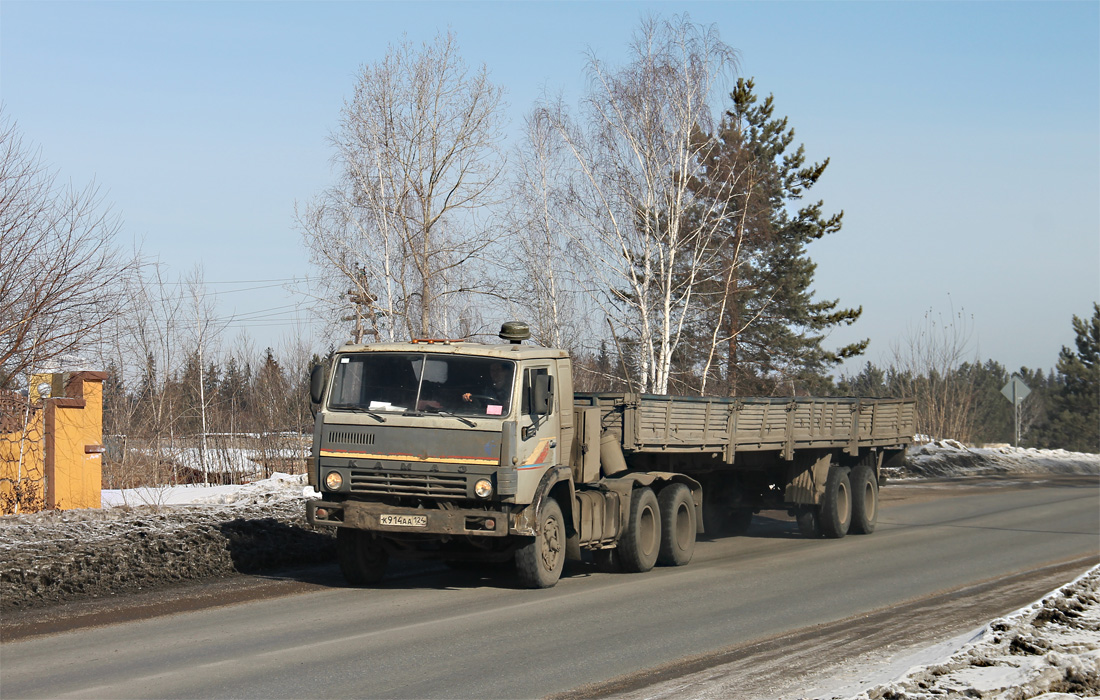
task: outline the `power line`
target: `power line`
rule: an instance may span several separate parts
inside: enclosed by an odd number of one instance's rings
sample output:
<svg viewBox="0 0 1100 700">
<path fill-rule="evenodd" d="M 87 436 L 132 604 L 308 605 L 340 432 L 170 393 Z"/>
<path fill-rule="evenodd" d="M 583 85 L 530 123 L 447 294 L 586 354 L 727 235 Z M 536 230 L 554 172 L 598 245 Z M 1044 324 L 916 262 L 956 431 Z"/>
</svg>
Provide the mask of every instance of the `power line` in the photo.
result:
<svg viewBox="0 0 1100 700">
<path fill-rule="evenodd" d="M 189 281 L 161 282 L 157 283 L 163 286 L 178 286 L 195 284 L 199 286 L 214 285 L 247 284 L 256 284 L 274 282 L 290 282 L 307 281 L 306 278 L 301 278 L 294 277 L 290 278 L 277 278 L 253 280 L 244 280 L 211 282 L 203 281 L 193 282 Z"/>
</svg>

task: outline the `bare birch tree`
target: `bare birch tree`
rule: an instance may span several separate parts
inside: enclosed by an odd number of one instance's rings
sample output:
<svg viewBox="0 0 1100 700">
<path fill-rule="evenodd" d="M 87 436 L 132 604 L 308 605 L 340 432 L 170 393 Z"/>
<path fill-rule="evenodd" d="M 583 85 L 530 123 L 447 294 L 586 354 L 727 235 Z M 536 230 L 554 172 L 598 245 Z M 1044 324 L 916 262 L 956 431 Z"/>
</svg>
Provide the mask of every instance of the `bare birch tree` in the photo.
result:
<svg viewBox="0 0 1100 700">
<path fill-rule="evenodd" d="M 970 441 L 974 425 L 973 407 L 976 393 L 972 373 L 960 371 L 965 362 L 977 363 L 977 352 L 972 349 L 973 320 L 960 311 L 953 310 L 946 318 L 929 310 L 925 315 L 923 325 L 910 330 L 906 338 L 892 347 L 892 368 L 896 375 L 896 383 L 902 395 L 915 398 L 917 405 L 917 429 L 919 433 L 938 439 L 949 438 L 965 442 Z"/>
<path fill-rule="evenodd" d="M 121 223 L 105 204 L 94 182 L 82 189 L 58 182 L 57 175 L 42 162 L 39 152 L 25 146 L 16 126 L 0 112 L 0 388 L 11 388 L 36 365 L 90 344 L 96 331 L 111 319 L 122 301 L 122 283 L 137 265 L 123 257 L 114 242 Z"/>
<path fill-rule="evenodd" d="M 200 434 L 199 447 L 199 459 L 203 474 L 203 483 L 209 483 L 208 448 L 208 414 L 211 407 L 208 392 L 217 387 L 207 387 L 206 364 L 217 352 L 217 339 L 226 326 L 226 322 L 218 320 L 215 311 L 215 299 L 207 291 L 202 266 L 196 266 L 183 282 L 191 309 L 191 317 L 189 321 L 189 344 L 196 357 L 198 369 L 194 379 L 197 384 L 197 392 Z"/>
<path fill-rule="evenodd" d="M 549 121 L 533 115 L 526 119 L 525 140 L 517 147 L 513 162 L 511 207 L 507 215 L 509 244 L 503 252 L 501 276 L 512 280 L 513 293 L 504 300 L 510 317 L 526 319 L 530 325 L 533 343 L 549 347 L 564 348 L 575 352 L 582 346 L 583 340 L 601 332 L 600 328 L 588 328 L 585 314 L 583 289 L 577 282 L 577 270 L 583 268 L 570 241 L 569 231 L 575 231 L 580 225 L 567 202 L 569 162 Z"/>
<path fill-rule="evenodd" d="M 736 51 L 721 41 L 716 28 L 692 24 L 686 15 L 667 20 L 645 19 L 630 44 L 630 62 L 617 69 L 590 54 L 588 62 L 590 89 L 583 103 L 583 121 L 574 120 L 559 101 L 537 106 L 533 119 L 544 120 L 575 164 L 564 201 L 583 226 L 570 231 L 572 241 L 587 263 L 587 277 L 596 283 L 592 291 L 613 325 L 623 330 L 639 371 L 635 380 L 638 390 L 667 393 L 674 356 L 696 300 L 697 289 L 716 247 L 710 243 L 732 213 L 732 182 L 730 197 L 699 198 L 691 188 L 709 143 L 698 135 L 714 131 L 711 98 L 736 66 Z"/>
<path fill-rule="evenodd" d="M 352 99 L 344 105 L 339 129 L 330 137 L 340 181 L 298 211 L 298 223 L 328 299 L 337 308 L 357 308 L 370 338 L 391 340 L 406 334 L 418 336 L 446 335 L 458 326 L 464 296 L 485 286 L 470 270 L 494 239 L 481 208 L 496 201 L 494 192 L 504 164 L 502 142 L 502 89 L 490 82 L 485 66 L 472 73 L 460 57 L 455 35 L 448 33 L 417 49 L 409 41 L 390 48 L 384 60 L 361 69 Z"/>
</svg>

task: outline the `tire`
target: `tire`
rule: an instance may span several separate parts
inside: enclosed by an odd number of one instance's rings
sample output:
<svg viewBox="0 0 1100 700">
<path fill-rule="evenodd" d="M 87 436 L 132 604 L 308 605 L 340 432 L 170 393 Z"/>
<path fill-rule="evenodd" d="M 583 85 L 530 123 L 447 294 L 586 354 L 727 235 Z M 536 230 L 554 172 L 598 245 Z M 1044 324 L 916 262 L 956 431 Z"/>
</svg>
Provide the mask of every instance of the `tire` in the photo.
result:
<svg viewBox="0 0 1100 700">
<path fill-rule="evenodd" d="M 527 588 L 549 588 L 554 586 L 560 578 L 564 566 L 566 551 L 566 532 L 564 518 L 559 504 L 554 499 L 547 499 L 539 511 L 535 538 L 517 550 L 515 556 L 516 570 L 522 585 Z"/>
<path fill-rule="evenodd" d="M 837 539 L 845 536 L 850 528 L 852 517 L 852 503 L 851 486 L 849 478 L 849 469 L 840 467 L 831 467 L 826 482 L 825 491 L 820 509 L 821 528 L 825 537 Z"/>
<path fill-rule="evenodd" d="M 728 523 L 728 516 L 726 512 L 711 501 L 705 498 L 702 513 L 702 517 L 704 529 L 704 536 L 708 539 L 715 539 L 726 535 L 726 527 Z"/>
<path fill-rule="evenodd" d="M 657 498 L 648 486 L 634 490 L 631 497 L 630 512 L 626 529 L 618 547 L 619 557 L 623 571 L 630 573 L 639 573 L 649 571 L 656 563 L 660 550 L 662 538 L 661 533 L 661 520 Z"/>
<path fill-rule="evenodd" d="M 816 539 L 822 536 L 820 509 L 816 506 L 802 506 L 796 515 L 797 522 L 800 533 L 807 538 Z"/>
<path fill-rule="evenodd" d="M 878 484 L 872 469 L 866 465 L 860 465 L 851 470 L 850 477 L 853 498 L 852 505 L 852 519 L 851 532 L 855 534 L 870 534 L 874 532 L 877 522 L 878 496 Z"/>
<path fill-rule="evenodd" d="M 622 573 L 622 568 L 617 549 L 601 549 L 593 552 L 593 560 L 598 571 L 602 573 Z"/>
<path fill-rule="evenodd" d="M 690 489 L 682 483 L 673 483 L 662 489 L 658 497 L 658 502 L 661 526 L 661 538 L 657 563 L 663 566 L 683 566 L 690 562 L 695 547 L 697 526 L 694 503 Z"/>
<path fill-rule="evenodd" d="M 740 488 L 733 482 L 728 480 L 712 479 L 704 485 L 702 517 L 704 534 L 707 539 L 713 539 L 721 537 L 743 535 L 749 530 L 753 516 L 753 508 L 744 506 L 746 501 Z M 699 512 L 695 516 L 699 519 Z"/>
<path fill-rule="evenodd" d="M 388 554 L 373 538 L 369 533 L 347 528 L 338 528 L 337 533 L 337 557 L 341 571 L 346 581 L 352 585 L 376 584 L 382 580 L 388 563 Z"/>
</svg>

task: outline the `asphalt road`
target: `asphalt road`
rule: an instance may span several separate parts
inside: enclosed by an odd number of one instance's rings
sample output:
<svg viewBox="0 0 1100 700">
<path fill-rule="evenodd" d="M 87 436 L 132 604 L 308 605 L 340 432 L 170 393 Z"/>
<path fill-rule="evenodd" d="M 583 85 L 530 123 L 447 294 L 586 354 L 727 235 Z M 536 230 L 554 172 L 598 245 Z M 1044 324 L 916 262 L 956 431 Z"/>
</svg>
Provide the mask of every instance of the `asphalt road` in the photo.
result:
<svg viewBox="0 0 1100 700">
<path fill-rule="evenodd" d="M 0 643 L 0 695 L 4 697 L 230 697 L 515 698 L 638 686 L 653 667 L 675 668 L 678 659 L 695 658 L 694 672 L 712 656 L 715 666 L 732 658 L 727 650 L 773 641 L 771 667 L 783 659 L 782 639 L 797 637 L 812 646 L 817 625 L 829 643 L 812 653 L 820 657 L 842 638 L 864 634 L 849 621 L 865 619 L 878 628 L 891 623 L 890 609 L 905 610 L 909 622 L 943 613 L 942 600 L 966 601 L 966 591 L 982 589 L 995 602 L 998 580 L 1028 580 L 1017 574 L 1065 564 L 1066 580 L 1100 558 L 1100 481 L 1095 477 L 964 481 L 886 487 L 876 534 L 833 540 L 803 540 L 790 520 L 778 513 L 758 516 L 748 536 L 700 543 L 690 565 L 637 575 L 599 573 L 585 565 L 572 566 L 557 587 L 546 591 L 519 590 L 507 574 L 485 577 L 440 569 L 409 569 L 374 589 L 342 588 L 328 570 L 307 575 L 321 578 L 291 595 Z M 1004 613 L 1019 605 L 1006 597 Z M 616 677 L 619 685 L 600 685 Z"/>
</svg>

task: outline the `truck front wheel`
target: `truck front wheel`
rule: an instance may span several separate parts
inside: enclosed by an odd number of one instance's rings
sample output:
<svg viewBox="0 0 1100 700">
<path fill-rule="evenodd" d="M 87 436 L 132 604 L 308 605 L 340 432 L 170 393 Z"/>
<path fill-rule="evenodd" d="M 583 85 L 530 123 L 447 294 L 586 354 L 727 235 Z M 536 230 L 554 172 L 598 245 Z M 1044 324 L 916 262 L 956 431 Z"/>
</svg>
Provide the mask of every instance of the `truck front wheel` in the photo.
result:
<svg viewBox="0 0 1100 700">
<path fill-rule="evenodd" d="M 376 584 L 383 578 L 388 562 L 388 556 L 384 549 L 366 532 L 348 528 L 338 528 L 337 533 L 337 557 L 341 571 L 347 582 L 353 585 Z"/>
<path fill-rule="evenodd" d="M 632 491 L 629 519 L 622 539 L 618 547 L 620 561 L 624 572 L 631 573 L 646 572 L 653 568 L 657 560 L 662 539 L 658 500 L 650 487 L 643 487 Z"/>
<path fill-rule="evenodd" d="M 564 519 L 559 505 L 554 499 L 548 499 L 539 511 L 535 538 L 517 550 L 515 556 L 516 568 L 521 584 L 528 588 L 546 588 L 553 587 L 559 579 L 563 569 L 565 560 L 566 535 Z"/>
<path fill-rule="evenodd" d="M 664 566 L 683 566 L 691 561 L 696 540 L 696 514 L 694 504 L 690 490 L 683 483 L 672 483 L 662 489 L 658 497 L 661 526 L 661 542 L 657 562 Z"/>
</svg>

